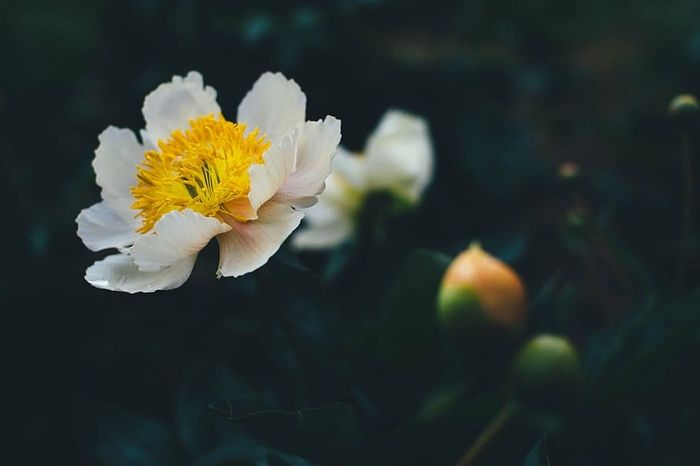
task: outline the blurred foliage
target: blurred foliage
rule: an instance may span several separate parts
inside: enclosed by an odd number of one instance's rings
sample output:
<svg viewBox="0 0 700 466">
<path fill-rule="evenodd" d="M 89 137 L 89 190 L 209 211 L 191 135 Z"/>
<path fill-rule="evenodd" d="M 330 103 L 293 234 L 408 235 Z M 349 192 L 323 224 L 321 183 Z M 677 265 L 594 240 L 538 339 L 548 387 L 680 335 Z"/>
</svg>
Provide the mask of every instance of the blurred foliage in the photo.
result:
<svg viewBox="0 0 700 466">
<path fill-rule="evenodd" d="M 437 284 L 449 259 L 475 239 L 520 271 L 532 298 L 527 333 L 553 332 L 569 336 L 581 350 L 589 379 L 581 405 L 557 421 L 520 411 L 478 460 L 483 465 L 697 464 L 700 427 L 700 296 L 697 287 L 700 224 L 694 222 L 685 284 L 674 283 L 681 214 L 681 172 L 678 137 L 665 112 L 671 97 L 682 92 L 700 94 L 700 5 L 694 1 L 467 1 L 372 0 L 219 2 L 211 0 L 42 1 L 0 2 L 0 159 L 3 179 L 5 258 L 0 278 L 3 416 L 12 449 L 1 452 L 3 463 L 127 466 L 234 465 L 453 464 L 505 401 L 502 370 L 485 355 L 462 355 L 439 335 L 433 306 Z M 266 268 L 236 280 L 214 280 L 216 247 L 205 249 L 188 284 L 174 292 L 130 296 L 91 289 L 81 278 L 95 257 L 75 235 L 77 213 L 100 198 L 90 164 L 99 132 L 109 125 L 140 129 L 142 98 L 160 82 L 195 68 L 216 88 L 225 114 L 232 116 L 240 99 L 263 70 L 280 70 L 300 83 L 307 95 L 310 120 L 330 113 L 343 120 L 343 145 L 358 150 L 386 107 L 400 107 L 428 118 L 437 154 L 436 176 L 419 211 L 387 219 L 336 252 L 298 256 L 284 250 Z M 579 165 L 580 175 L 573 183 L 557 177 L 558 167 L 569 160 Z M 697 129 L 691 135 L 692 152 L 697 152 Z"/>
</svg>

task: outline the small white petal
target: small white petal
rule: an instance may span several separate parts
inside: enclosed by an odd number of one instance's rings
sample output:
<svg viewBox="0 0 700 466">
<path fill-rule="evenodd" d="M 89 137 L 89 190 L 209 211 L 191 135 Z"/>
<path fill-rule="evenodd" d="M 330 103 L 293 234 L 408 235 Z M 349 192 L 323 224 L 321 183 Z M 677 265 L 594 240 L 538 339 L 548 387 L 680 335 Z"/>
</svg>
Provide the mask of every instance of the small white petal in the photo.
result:
<svg viewBox="0 0 700 466">
<path fill-rule="evenodd" d="M 336 206 L 330 206 L 324 203 L 322 196 L 318 203 L 306 211 L 306 221 L 304 229 L 295 233 L 292 239 L 292 245 L 298 249 L 327 249 L 335 247 L 347 241 L 354 234 L 354 223 L 351 216 L 347 215 L 345 211 L 340 209 Z M 314 220 L 310 221 L 313 215 Z"/>
<path fill-rule="evenodd" d="M 275 200 L 300 208 L 309 207 L 316 203 L 316 196 L 324 190 L 326 178 L 331 174 L 332 161 L 341 138 L 340 121 L 331 116 L 327 116 L 323 121 L 307 122 L 296 128 L 297 137 L 296 162 L 295 171 L 289 175 L 277 194 Z"/>
<path fill-rule="evenodd" d="M 85 280 L 95 287 L 115 291 L 121 291 L 130 293 L 145 292 L 151 292 L 176 288 L 180 286 L 189 278 L 196 259 L 196 255 L 188 257 L 168 268 L 155 272 L 145 272 L 140 270 L 129 255 L 123 254 L 115 254 L 95 263 L 86 270 Z"/>
<path fill-rule="evenodd" d="M 313 225 L 302 230 L 295 234 L 292 240 L 293 246 L 297 249 L 319 250 L 326 249 L 331 249 L 344 243 L 351 238 L 354 231 L 354 225 L 344 219 L 339 219 L 339 221 L 332 224 L 324 225 Z"/>
<path fill-rule="evenodd" d="M 132 186 L 136 184 L 136 177 L 137 167 L 144 157 L 144 148 L 137 140 L 133 132 L 127 129 L 121 129 L 110 126 L 99 135 L 99 145 L 95 152 L 95 157 L 92 164 L 96 174 L 96 182 L 102 189 L 102 198 L 110 204 L 117 213 L 125 217 L 125 220 L 133 218 L 135 212 L 131 211 L 131 205 L 133 201 L 130 191 Z"/>
<path fill-rule="evenodd" d="M 346 241 L 354 234 L 355 224 L 354 218 L 362 203 L 363 193 L 352 186 L 335 171 L 328 179 L 326 189 L 318 198 L 318 203 L 305 211 L 304 228 L 300 231 L 296 232 L 292 240 L 292 245 L 298 249 L 325 249 L 334 247 Z"/>
<path fill-rule="evenodd" d="M 174 130 L 186 130 L 189 126 L 189 121 L 205 115 L 213 114 L 218 115 L 221 111 L 216 101 L 216 92 L 212 87 L 203 85 L 203 79 L 200 73 L 191 70 L 186 77 L 174 76 L 171 82 L 161 84 L 144 99 L 143 112 L 146 123 L 146 128 L 151 144 L 155 143 L 159 140 L 166 140 Z"/>
<path fill-rule="evenodd" d="M 238 109 L 237 122 L 246 124 L 249 131 L 257 128 L 274 142 L 278 141 L 281 137 L 291 131 L 293 127 L 305 121 L 306 97 L 296 82 L 288 79 L 281 73 L 265 72 L 257 81 L 241 102 Z"/>
<path fill-rule="evenodd" d="M 140 223 L 135 219 L 126 220 L 105 201 L 103 201 L 81 211 L 76 220 L 78 224 L 78 235 L 86 246 L 93 251 L 97 251 L 109 248 L 120 248 L 128 246 L 132 244 L 138 235 L 136 232 Z"/>
<path fill-rule="evenodd" d="M 278 190 L 292 171 L 296 160 L 296 142 L 297 136 L 296 132 L 290 132 L 282 137 L 279 141 L 271 146 L 264 155 L 264 164 L 253 164 L 249 169 L 250 183 L 250 187 L 248 198 L 253 211 L 257 212 L 258 208 L 270 199 Z"/>
<path fill-rule="evenodd" d="M 373 189 L 389 189 L 398 195 L 416 202 L 431 180 L 433 164 L 433 150 L 426 122 L 421 118 L 399 111 L 392 110 L 386 113 L 374 133 L 370 136 L 366 149 L 368 180 L 369 187 Z"/>
<path fill-rule="evenodd" d="M 368 179 L 367 166 L 367 156 L 353 154 L 342 147 L 338 147 L 336 155 L 333 159 L 333 172 L 331 177 L 339 176 L 357 191 L 365 191 L 367 188 Z"/>
<path fill-rule="evenodd" d="M 347 181 L 347 179 L 338 173 L 334 173 L 327 179 L 325 191 L 318 197 L 320 202 L 307 211 L 311 221 L 323 220 L 324 216 L 318 216 L 329 209 L 341 210 L 345 216 L 353 216 L 360 208 L 364 199 L 365 192 L 357 188 Z"/>
<path fill-rule="evenodd" d="M 220 247 L 219 276 L 232 276 L 236 277 L 253 271 L 265 264 L 269 259 L 280 247 L 285 240 L 298 226 L 304 214 L 295 210 L 288 206 L 270 201 L 261 207 L 258 212 L 258 219 L 244 223 L 230 219 L 231 231 L 218 236 Z"/>
<path fill-rule="evenodd" d="M 138 236 L 129 252 L 134 262 L 141 271 L 149 272 L 161 270 L 175 265 L 183 260 L 196 256 L 199 251 L 204 248 L 213 237 L 231 230 L 230 226 L 214 218 L 204 216 L 189 209 L 181 211 L 173 211 L 166 214 L 161 217 L 150 232 Z"/>
</svg>

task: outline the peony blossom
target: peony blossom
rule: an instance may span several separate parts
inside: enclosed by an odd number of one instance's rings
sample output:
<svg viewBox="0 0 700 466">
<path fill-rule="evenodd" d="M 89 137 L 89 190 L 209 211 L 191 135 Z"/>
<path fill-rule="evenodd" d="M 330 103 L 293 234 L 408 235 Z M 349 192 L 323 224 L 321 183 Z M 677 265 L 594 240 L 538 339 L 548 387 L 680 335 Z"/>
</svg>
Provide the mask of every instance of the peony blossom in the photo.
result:
<svg viewBox="0 0 700 466">
<path fill-rule="evenodd" d="M 341 147 L 333 162 L 333 174 L 328 178 L 326 189 L 319 199 L 317 204 L 307 211 L 304 228 L 296 233 L 293 238 L 294 246 L 301 249 L 322 249 L 335 247 L 352 237 L 355 232 L 357 217 L 368 194 L 375 192 L 388 192 L 410 205 L 417 205 L 432 176 L 433 160 L 433 150 L 426 122 L 421 118 L 396 110 L 389 110 L 382 118 L 377 128 L 370 136 L 362 153 L 354 155 Z"/>
<path fill-rule="evenodd" d="M 340 121 L 330 116 L 318 121 L 305 121 L 306 96 L 295 82 L 278 73 L 264 73 L 239 104 L 236 122 L 229 121 L 222 114 L 213 88 L 204 85 L 200 73 L 191 72 L 185 77 L 176 76 L 146 96 L 143 107 L 145 126 L 138 139 L 131 130 L 108 127 L 100 136 L 93 163 L 97 183 L 101 188 L 102 201 L 82 211 L 77 218 L 79 238 L 93 251 L 116 248 L 120 253 L 108 256 L 87 269 L 85 280 L 98 288 L 135 293 L 177 288 L 188 279 L 199 251 L 214 237 L 218 238 L 220 256 L 217 273 L 218 277 L 241 276 L 264 265 L 303 219 L 303 210 L 313 205 L 324 188 L 340 138 Z"/>
</svg>

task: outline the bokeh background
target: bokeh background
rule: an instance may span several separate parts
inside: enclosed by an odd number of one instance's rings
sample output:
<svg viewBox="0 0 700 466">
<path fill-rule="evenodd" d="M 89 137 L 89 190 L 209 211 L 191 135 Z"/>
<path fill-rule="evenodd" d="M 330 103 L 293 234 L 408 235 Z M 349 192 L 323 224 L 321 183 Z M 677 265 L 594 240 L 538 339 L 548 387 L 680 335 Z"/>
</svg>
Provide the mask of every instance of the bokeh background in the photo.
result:
<svg viewBox="0 0 700 466">
<path fill-rule="evenodd" d="M 432 325 L 431 301 L 404 296 L 410 288 L 433 292 L 442 271 L 418 247 L 451 257 L 476 239 L 522 274 L 532 298 L 530 330 L 564 333 L 580 347 L 589 377 L 587 410 L 548 438 L 540 424 L 522 419 L 482 458 L 488 464 L 600 464 L 697 464 L 700 427 L 699 335 L 700 299 L 696 286 L 700 226 L 695 223 L 688 254 L 689 271 L 681 284 L 674 275 L 680 233 L 682 177 L 678 132 L 666 114 L 669 100 L 680 92 L 700 92 L 700 4 L 693 0 L 425 1 L 372 0 L 219 2 L 208 0 L 38 1 L 0 2 L 0 133 L 3 257 L 0 282 L 2 360 L 0 404 L 8 449 L 3 464 L 131 465 L 302 464 L 350 464 L 452 464 L 496 408 L 500 387 L 445 348 Z M 87 251 L 76 235 L 75 216 L 100 198 L 91 164 L 98 134 L 109 125 L 140 129 L 142 98 L 158 84 L 195 69 L 217 90 L 224 114 L 233 118 L 238 102 L 264 70 L 280 71 L 299 82 L 307 95 L 310 120 L 331 114 L 343 119 L 343 146 L 358 150 L 387 107 L 403 108 L 428 119 L 437 157 L 434 179 L 419 210 L 385 222 L 385 235 L 326 254 L 296 255 L 286 249 L 262 271 L 236 280 L 215 280 L 216 247 L 203 251 L 191 280 L 176 291 L 132 296 L 93 289 L 83 280 L 84 270 L 101 255 Z M 225 400 L 234 400 L 237 411 L 263 414 L 237 421 L 227 421 Z M 581 174 L 573 183 L 558 176 L 561 163 L 576 162 Z M 271 310 L 282 307 L 288 316 L 282 325 Z"/>
</svg>

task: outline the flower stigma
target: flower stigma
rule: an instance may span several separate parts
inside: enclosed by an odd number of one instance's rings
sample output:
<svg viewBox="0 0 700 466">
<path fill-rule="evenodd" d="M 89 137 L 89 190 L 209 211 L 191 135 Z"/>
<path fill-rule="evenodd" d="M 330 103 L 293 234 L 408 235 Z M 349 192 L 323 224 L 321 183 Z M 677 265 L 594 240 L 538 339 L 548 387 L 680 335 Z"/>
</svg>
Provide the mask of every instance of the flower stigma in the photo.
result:
<svg viewBox="0 0 700 466">
<path fill-rule="evenodd" d="M 137 231 L 142 234 L 150 231 L 158 220 L 168 212 L 190 209 L 205 216 L 221 218 L 223 214 L 227 214 L 242 222 L 250 218 L 244 213 L 250 210 L 248 196 L 250 189 L 249 168 L 254 164 L 264 164 L 263 155 L 270 146 L 270 142 L 257 128 L 246 134 L 246 125 L 230 122 L 220 114 L 202 116 L 189 121 L 189 128 L 184 131 L 177 129 L 165 140 L 158 140 L 158 150 L 145 151 L 144 159 L 137 169 L 137 184 L 130 190 L 135 200 L 131 207 L 140 211 L 137 216 L 142 218 L 142 225 Z"/>
</svg>

